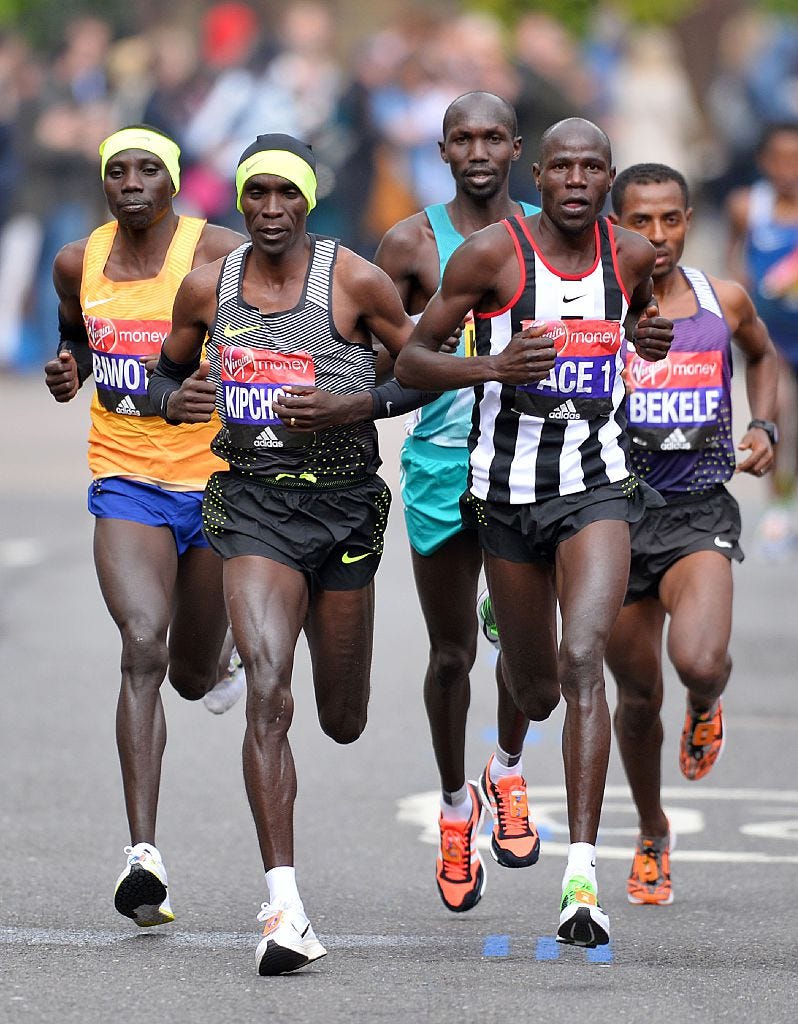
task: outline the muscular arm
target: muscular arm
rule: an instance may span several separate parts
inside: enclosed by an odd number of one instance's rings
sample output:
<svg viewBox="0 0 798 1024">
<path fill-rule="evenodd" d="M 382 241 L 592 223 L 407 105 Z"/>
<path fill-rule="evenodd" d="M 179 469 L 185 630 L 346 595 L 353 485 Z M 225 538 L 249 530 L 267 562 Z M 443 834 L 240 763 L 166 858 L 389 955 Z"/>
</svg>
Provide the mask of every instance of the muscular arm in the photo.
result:
<svg viewBox="0 0 798 1024">
<path fill-rule="evenodd" d="M 207 379 L 209 367 L 207 361 L 200 364 L 201 349 L 208 329 L 216 313 L 216 288 L 221 268 L 221 260 L 192 270 L 182 282 L 175 297 L 171 331 L 164 343 L 159 361 L 148 383 L 148 393 L 155 408 L 168 422 L 207 422 L 211 417 L 215 403 L 215 385 Z"/>
<path fill-rule="evenodd" d="M 778 358 L 776 350 L 764 324 L 758 316 L 753 302 L 744 288 L 736 283 L 710 278 L 727 320 L 733 331 L 733 340 L 745 356 L 746 390 L 752 419 L 772 420 L 775 413 L 776 390 L 778 373 Z M 738 445 L 738 449 L 751 452 L 748 458 L 739 464 L 736 471 L 761 475 L 771 468 L 773 463 L 773 450 L 769 436 L 764 430 L 756 427 L 746 431 Z"/>
<path fill-rule="evenodd" d="M 503 298 L 502 288 L 511 296 L 514 288 L 506 282 L 517 274 L 512 243 L 505 229 L 498 225 L 493 225 L 472 235 L 457 249 L 448 262 L 440 289 L 431 299 L 414 330 L 407 345 L 396 361 L 396 378 L 406 386 L 427 388 L 441 391 L 472 386 L 492 379 L 510 384 L 521 384 L 544 378 L 554 364 L 554 350 L 551 341 L 543 336 L 543 328 L 533 328 L 516 335 L 500 354 L 463 359 L 440 352 L 441 347 L 457 328 L 470 309 L 491 308 L 490 303 Z M 496 285 L 503 277 L 504 285 Z"/>
<path fill-rule="evenodd" d="M 83 382 L 92 372 L 92 359 L 80 302 L 80 293 L 83 257 L 87 239 L 67 244 L 57 255 L 53 265 L 53 283 L 59 298 L 58 317 L 60 338 L 56 357 L 45 364 L 45 380 L 48 388 L 56 401 L 63 403 L 73 399 Z"/>
<path fill-rule="evenodd" d="M 624 323 L 625 336 L 634 343 L 637 354 L 649 361 L 658 361 L 667 355 L 673 339 L 673 323 L 666 318 L 659 316 L 658 304 L 653 295 L 653 282 L 651 276 L 656 260 L 656 253 L 652 244 L 639 233 L 615 226 L 619 264 L 623 280 L 629 294 L 629 307 Z"/>
</svg>

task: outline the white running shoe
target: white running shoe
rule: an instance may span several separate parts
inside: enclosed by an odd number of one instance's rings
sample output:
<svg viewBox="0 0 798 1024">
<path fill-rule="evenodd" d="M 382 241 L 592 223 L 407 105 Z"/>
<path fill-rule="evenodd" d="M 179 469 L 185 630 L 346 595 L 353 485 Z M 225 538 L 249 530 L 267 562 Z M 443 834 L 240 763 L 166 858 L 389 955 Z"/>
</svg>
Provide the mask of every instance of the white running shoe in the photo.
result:
<svg viewBox="0 0 798 1024">
<path fill-rule="evenodd" d="M 272 976 L 294 971 L 326 955 L 326 950 L 317 938 L 307 917 L 301 908 L 276 902 L 272 904 L 264 902 L 257 916 L 263 927 L 262 935 L 255 953 L 256 968 L 261 976 Z"/>
<path fill-rule="evenodd" d="M 115 908 L 121 914 L 132 919 L 140 927 L 154 926 L 174 921 L 174 915 L 169 902 L 167 875 L 160 853 L 153 845 L 140 843 L 132 847 L 125 847 L 124 851 L 128 856 L 127 864 L 116 883 L 114 899 Z"/>
<path fill-rule="evenodd" d="M 228 666 L 228 674 L 217 682 L 203 697 L 203 704 L 211 713 L 219 715 L 231 709 L 244 693 L 246 688 L 245 672 L 237 650 L 233 647 Z"/>
</svg>

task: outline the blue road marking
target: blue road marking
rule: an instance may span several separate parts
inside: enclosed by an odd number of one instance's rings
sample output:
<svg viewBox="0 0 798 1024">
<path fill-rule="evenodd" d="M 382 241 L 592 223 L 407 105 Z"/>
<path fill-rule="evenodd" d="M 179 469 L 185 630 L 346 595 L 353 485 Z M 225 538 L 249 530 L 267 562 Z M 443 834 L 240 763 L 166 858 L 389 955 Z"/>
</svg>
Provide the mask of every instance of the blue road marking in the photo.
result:
<svg viewBox="0 0 798 1024">
<path fill-rule="evenodd" d="M 543 730 L 530 726 L 524 741 L 524 746 L 532 746 L 540 744 L 543 739 Z M 480 730 L 480 739 L 491 746 L 495 746 L 497 742 L 498 738 L 497 730 L 495 726 L 487 726 Z"/>
<path fill-rule="evenodd" d="M 613 954 L 611 944 L 600 946 L 587 950 L 587 960 L 592 963 L 603 964 L 611 963 L 613 960 Z"/>
<path fill-rule="evenodd" d="M 555 937 L 549 936 L 542 936 L 538 938 L 536 948 L 536 960 L 541 961 L 549 961 L 558 959 L 560 955 L 560 944 L 558 944 Z"/>
<path fill-rule="evenodd" d="M 503 935 L 496 934 L 485 937 L 482 956 L 486 957 L 503 958 L 509 956 L 510 943 L 510 939 L 509 935 Z"/>
</svg>

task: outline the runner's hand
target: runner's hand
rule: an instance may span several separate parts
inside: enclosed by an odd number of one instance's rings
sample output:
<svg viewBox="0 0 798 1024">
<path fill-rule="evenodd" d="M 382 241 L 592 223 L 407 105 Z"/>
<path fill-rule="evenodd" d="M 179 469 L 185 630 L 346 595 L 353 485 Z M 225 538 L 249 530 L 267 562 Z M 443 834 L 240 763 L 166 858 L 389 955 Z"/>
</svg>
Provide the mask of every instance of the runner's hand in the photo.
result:
<svg viewBox="0 0 798 1024">
<path fill-rule="evenodd" d="M 536 321 L 533 325 L 515 334 L 502 352 L 492 358 L 496 372 L 493 379 L 506 384 L 521 385 L 545 379 L 555 364 L 556 356 L 553 339 L 545 333 L 546 327 L 545 323 Z"/>
<path fill-rule="evenodd" d="M 80 386 L 77 364 L 71 353 L 66 350 L 62 350 L 57 357 L 47 362 L 44 367 L 46 384 L 55 400 L 60 403 L 68 402 L 76 396 Z"/>
<path fill-rule="evenodd" d="M 658 361 L 666 356 L 670 348 L 673 338 L 673 323 L 666 318 L 659 315 L 659 308 L 655 300 L 651 300 L 636 324 L 633 342 L 637 353 L 642 358 L 648 361 Z"/>
<path fill-rule="evenodd" d="M 762 476 L 772 468 L 774 461 L 774 453 L 770 438 L 766 431 L 755 427 L 746 432 L 737 447 L 741 451 L 750 450 L 751 454 L 742 462 L 736 465 L 735 473 L 747 473 L 757 476 Z"/>
<path fill-rule="evenodd" d="M 362 392 L 340 395 L 309 386 L 290 386 L 273 402 L 273 409 L 282 421 L 284 427 L 299 432 L 322 430 L 338 425 L 372 419 L 373 403 L 369 392 Z"/>
<path fill-rule="evenodd" d="M 167 419 L 188 423 L 209 422 L 215 407 L 216 385 L 207 379 L 210 371 L 210 361 L 203 360 L 197 370 L 184 380 L 179 389 L 169 395 L 166 407 Z"/>
</svg>

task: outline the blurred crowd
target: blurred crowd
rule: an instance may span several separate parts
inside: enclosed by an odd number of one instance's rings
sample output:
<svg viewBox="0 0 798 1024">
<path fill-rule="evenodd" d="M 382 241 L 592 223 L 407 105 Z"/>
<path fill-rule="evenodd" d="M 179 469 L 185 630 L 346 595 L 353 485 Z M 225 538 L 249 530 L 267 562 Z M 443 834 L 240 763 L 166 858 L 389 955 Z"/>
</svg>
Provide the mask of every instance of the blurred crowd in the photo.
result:
<svg viewBox="0 0 798 1024">
<path fill-rule="evenodd" d="M 106 217 L 99 180 L 98 142 L 122 124 L 146 122 L 172 135 L 182 147 L 183 177 L 177 209 L 240 228 L 234 200 L 234 173 L 239 154 L 261 131 L 286 131 L 312 144 L 319 166 L 319 204 L 310 225 L 370 257 L 386 228 L 424 205 L 451 197 L 451 176 L 437 154 L 442 115 L 452 98 L 471 89 L 490 89 L 515 103 L 525 156 L 514 168 L 512 192 L 516 199 L 536 199 L 530 171 L 543 128 L 572 113 L 591 117 L 609 132 L 618 168 L 639 160 L 658 160 L 680 168 L 702 201 L 721 210 L 727 193 L 755 177 L 754 152 L 763 121 L 798 118 L 798 23 L 768 17 L 755 5 L 728 4 L 702 51 L 712 66 L 692 67 L 684 33 L 632 26 L 600 4 L 587 37 L 578 40 L 546 13 L 527 13 L 509 29 L 485 14 L 436 14 L 434 5 L 413 8 L 344 48 L 330 7 L 312 1 L 284 5 L 278 18 L 269 18 L 254 0 L 250 5 L 236 1 L 197 7 L 196 21 L 155 23 L 137 35 L 119 39 L 108 22 L 95 16 L 76 17 L 67 27 L 57 54 L 37 52 L 13 31 L 0 35 L 0 285 L 5 315 L 0 324 L 0 369 L 39 366 L 54 348 L 57 299 L 50 280 L 52 260 L 63 243 L 84 236 Z"/>
</svg>

